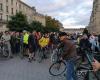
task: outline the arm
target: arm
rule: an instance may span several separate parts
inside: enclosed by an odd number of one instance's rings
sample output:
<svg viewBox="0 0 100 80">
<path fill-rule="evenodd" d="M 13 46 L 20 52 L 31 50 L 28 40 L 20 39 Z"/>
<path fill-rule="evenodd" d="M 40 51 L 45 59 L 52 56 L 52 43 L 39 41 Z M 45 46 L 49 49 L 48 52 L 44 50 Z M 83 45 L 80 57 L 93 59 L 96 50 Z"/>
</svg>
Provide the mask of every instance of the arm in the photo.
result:
<svg viewBox="0 0 100 80">
<path fill-rule="evenodd" d="M 65 59 L 69 52 L 69 49 L 70 47 L 66 45 L 64 45 L 63 49 L 62 58 Z"/>
</svg>

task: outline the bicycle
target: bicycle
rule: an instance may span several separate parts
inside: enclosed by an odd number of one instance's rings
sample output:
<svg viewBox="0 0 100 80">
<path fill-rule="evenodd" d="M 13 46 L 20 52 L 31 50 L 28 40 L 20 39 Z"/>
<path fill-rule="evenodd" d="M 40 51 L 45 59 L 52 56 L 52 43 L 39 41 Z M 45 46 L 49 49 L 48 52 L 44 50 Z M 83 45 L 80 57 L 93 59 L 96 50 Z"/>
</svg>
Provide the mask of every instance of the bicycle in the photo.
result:
<svg viewBox="0 0 100 80">
<path fill-rule="evenodd" d="M 91 64 L 92 60 L 93 62 L 93 54 L 91 57 L 90 54 L 92 52 L 89 52 L 85 50 L 85 52 L 87 59 L 89 63 L 90 64 L 86 64 L 91 66 L 82 65 L 81 58 L 82 57 L 77 58 L 76 60 L 76 64 L 75 69 L 76 77 L 77 79 L 75 80 L 89 80 L 89 76 L 88 76 L 90 72 L 93 72 L 94 77 L 95 75 L 96 80 L 100 80 L 100 79 L 97 75 L 97 74 L 94 73 L 91 67 L 92 62 Z M 55 54 L 57 58 L 57 61 L 56 61 L 50 66 L 49 71 L 50 75 L 54 76 L 58 76 L 62 74 L 66 71 L 66 65 L 64 61 L 59 59 L 61 58 L 60 55 L 59 51 L 58 50 Z M 91 79 L 90 78 L 90 80 L 91 80 Z"/>
<path fill-rule="evenodd" d="M 66 71 L 66 66 L 65 61 L 61 60 L 61 59 L 60 55 L 61 57 L 60 50 L 56 49 L 52 51 L 54 52 L 53 53 L 51 57 L 51 61 L 54 63 L 50 66 L 49 71 L 49 73 L 54 76 L 58 76 L 62 74 Z M 55 72 L 55 70 L 56 70 L 56 71 Z"/>
<path fill-rule="evenodd" d="M 0 41 L 0 52 L 2 57 L 7 57 L 8 58 L 9 57 L 9 53 L 8 46 L 6 42 L 7 41 Z"/>
<path fill-rule="evenodd" d="M 47 46 L 45 47 L 40 47 L 38 51 L 38 59 L 39 57 L 38 62 L 40 63 L 45 59 L 49 58 L 47 56 L 48 51 L 48 47 Z"/>
<path fill-rule="evenodd" d="M 75 70 L 76 72 L 77 80 L 100 80 L 100 77 L 98 76 L 98 72 L 94 73 L 92 66 L 92 64 L 95 54 L 94 56 L 93 52 L 86 50 L 84 50 L 87 60 L 88 60 L 88 64 L 82 64 L 84 65 L 80 64 L 78 65 Z M 90 75 L 90 74 L 92 74 L 91 78 Z"/>
</svg>

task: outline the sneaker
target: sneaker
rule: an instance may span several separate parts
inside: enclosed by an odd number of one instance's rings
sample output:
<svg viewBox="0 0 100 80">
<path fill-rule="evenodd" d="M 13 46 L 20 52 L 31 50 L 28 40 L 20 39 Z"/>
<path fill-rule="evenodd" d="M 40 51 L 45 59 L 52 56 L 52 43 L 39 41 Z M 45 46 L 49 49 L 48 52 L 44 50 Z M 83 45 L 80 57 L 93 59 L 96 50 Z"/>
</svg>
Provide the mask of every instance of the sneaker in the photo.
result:
<svg viewBox="0 0 100 80">
<path fill-rule="evenodd" d="M 28 62 L 30 62 L 31 64 L 32 60 L 32 58 L 31 60 L 30 57 Z"/>
</svg>

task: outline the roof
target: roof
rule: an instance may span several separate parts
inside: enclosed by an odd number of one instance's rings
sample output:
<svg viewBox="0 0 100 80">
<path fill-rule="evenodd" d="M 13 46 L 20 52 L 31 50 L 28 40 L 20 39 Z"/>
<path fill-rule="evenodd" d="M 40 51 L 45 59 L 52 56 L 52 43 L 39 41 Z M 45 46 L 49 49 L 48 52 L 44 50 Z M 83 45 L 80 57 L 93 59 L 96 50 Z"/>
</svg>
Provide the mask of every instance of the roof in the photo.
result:
<svg viewBox="0 0 100 80">
<path fill-rule="evenodd" d="M 19 2 L 31 9 L 34 10 L 33 7 L 32 7 L 20 0 L 19 1 Z"/>
</svg>

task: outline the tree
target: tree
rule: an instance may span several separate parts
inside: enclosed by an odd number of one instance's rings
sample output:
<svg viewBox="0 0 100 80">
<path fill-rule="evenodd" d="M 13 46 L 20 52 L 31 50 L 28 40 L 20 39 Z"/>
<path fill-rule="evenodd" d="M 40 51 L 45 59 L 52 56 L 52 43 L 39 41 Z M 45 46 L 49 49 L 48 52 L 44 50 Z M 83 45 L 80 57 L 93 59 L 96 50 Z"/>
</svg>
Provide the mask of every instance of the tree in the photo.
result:
<svg viewBox="0 0 100 80">
<path fill-rule="evenodd" d="M 60 30 L 57 28 L 48 26 L 44 27 L 41 23 L 37 21 L 34 21 L 30 24 L 29 31 L 37 30 L 36 31 L 44 33 L 51 32 L 56 32 Z"/>
<path fill-rule="evenodd" d="M 44 27 L 41 23 L 37 21 L 33 21 L 30 25 L 29 30 L 30 28 L 30 32 L 31 31 L 35 30 L 39 32 L 44 32 Z"/>
<path fill-rule="evenodd" d="M 44 30 L 46 32 L 58 32 L 60 30 L 58 28 L 52 27 L 45 27 Z"/>
<path fill-rule="evenodd" d="M 89 35 L 89 33 L 87 29 L 86 27 L 83 32 L 83 36 L 84 34 Z"/>
<path fill-rule="evenodd" d="M 22 12 L 18 12 L 20 13 L 15 13 L 17 14 L 10 17 L 11 19 L 8 21 L 7 26 L 9 29 L 9 30 L 14 31 L 21 31 L 25 30 L 33 32 L 31 31 L 35 30 L 43 33 L 48 32 L 55 32 L 59 31 L 59 27 L 60 27 L 59 23 L 61 23 L 59 21 L 52 18 L 48 16 L 46 16 L 46 27 L 43 26 L 40 22 L 36 21 L 31 21 L 33 22 L 29 24 L 27 20 L 27 19 L 26 15 L 22 14 Z"/>
<path fill-rule="evenodd" d="M 22 14 L 22 12 L 18 12 L 20 13 L 15 13 L 17 14 L 10 17 L 11 19 L 8 21 L 7 26 L 9 29 L 9 30 L 14 31 L 19 31 L 28 30 L 29 25 L 27 19 L 26 15 Z"/>
<path fill-rule="evenodd" d="M 50 31 L 51 32 L 55 32 L 59 31 L 60 25 L 59 26 L 60 22 L 57 20 L 56 20 L 49 16 L 46 16 L 46 29 Z"/>
</svg>

